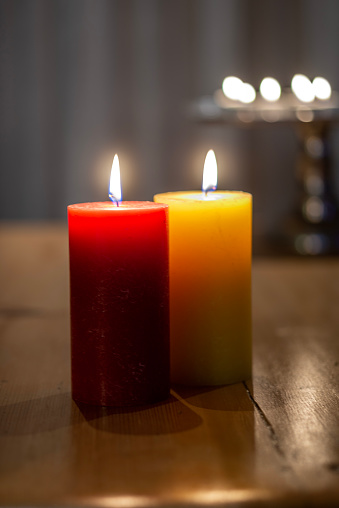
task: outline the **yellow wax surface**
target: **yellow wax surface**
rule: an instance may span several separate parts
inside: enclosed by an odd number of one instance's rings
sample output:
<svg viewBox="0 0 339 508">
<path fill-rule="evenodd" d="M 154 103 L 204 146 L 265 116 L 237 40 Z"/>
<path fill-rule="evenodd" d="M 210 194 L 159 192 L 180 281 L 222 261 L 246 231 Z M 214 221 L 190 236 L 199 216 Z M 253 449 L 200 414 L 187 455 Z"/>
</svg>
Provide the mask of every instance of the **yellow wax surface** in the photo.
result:
<svg viewBox="0 0 339 508">
<path fill-rule="evenodd" d="M 172 382 L 190 385 L 217 385 L 234 383 L 251 378 L 251 276 L 252 198 L 250 193 L 217 191 L 206 196 L 201 192 L 177 192 L 154 195 L 154 201 L 169 205 L 170 283 L 170 306 L 171 372 Z"/>
</svg>

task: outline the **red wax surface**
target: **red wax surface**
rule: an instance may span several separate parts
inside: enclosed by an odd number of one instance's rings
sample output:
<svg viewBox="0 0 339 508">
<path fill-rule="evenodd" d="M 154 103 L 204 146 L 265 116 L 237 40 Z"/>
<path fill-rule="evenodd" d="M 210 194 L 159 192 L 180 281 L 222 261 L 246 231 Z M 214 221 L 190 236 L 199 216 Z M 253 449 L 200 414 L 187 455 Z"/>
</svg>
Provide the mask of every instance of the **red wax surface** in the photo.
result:
<svg viewBox="0 0 339 508">
<path fill-rule="evenodd" d="M 169 293 L 167 205 L 148 202 L 122 202 L 119 207 L 111 202 L 99 203 L 85 203 L 68 206 L 71 305 L 72 394 L 77 402 L 108 406 L 120 406 L 153 403 L 169 396 Z"/>
</svg>

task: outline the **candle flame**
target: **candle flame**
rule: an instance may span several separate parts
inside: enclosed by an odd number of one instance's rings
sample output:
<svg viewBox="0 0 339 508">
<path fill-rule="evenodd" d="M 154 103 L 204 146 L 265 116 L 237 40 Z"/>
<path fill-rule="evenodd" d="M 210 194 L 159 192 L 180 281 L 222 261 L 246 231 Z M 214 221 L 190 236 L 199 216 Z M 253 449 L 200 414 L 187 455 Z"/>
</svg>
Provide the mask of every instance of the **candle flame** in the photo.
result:
<svg viewBox="0 0 339 508">
<path fill-rule="evenodd" d="M 122 199 L 122 194 L 120 176 L 120 168 L 118 156 L 116 153 L 113 160 L 110 178 L 109 187 L 109 198 L 119 206 Z"/>
<path fill-rule="evenodd" d="M 204 165 L 203 176 L 202 187 L 202 191 L 206 193 L 209 191 L 215 191 L 217 187 L 217 163 L 214 151 L 213 150 L 209 150 L 206 156 Z"/>
</svg>

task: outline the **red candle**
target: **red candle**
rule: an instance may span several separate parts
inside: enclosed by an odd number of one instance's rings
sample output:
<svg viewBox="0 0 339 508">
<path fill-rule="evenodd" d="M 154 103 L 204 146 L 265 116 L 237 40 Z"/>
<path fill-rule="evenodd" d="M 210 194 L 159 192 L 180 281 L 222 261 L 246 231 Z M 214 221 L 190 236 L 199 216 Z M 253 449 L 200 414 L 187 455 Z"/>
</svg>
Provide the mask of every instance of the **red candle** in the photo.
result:
<svg viewBox="0 0 339 508">
<path fill-rule="evenodd" d="M 77 402 L 107 406 L 121 406 L 154 403 L 169 396 L 169 289 L 168 254 L 167 206 L 148 202 L 122 202 L 118 205 L 111 202 L 99 203 L 85 203 L 68 206 L 70 270 L 71 312 L 72 394 Z"/>
</svg>

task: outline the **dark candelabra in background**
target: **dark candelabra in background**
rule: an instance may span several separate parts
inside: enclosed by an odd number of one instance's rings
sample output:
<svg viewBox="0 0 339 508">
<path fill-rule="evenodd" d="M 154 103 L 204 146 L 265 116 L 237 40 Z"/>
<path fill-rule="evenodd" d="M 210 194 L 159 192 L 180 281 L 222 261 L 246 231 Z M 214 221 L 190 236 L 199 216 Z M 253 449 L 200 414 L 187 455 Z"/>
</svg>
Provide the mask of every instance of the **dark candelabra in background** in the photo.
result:
<svg viewBox="0 0 339 508">
<path fill-rule="evenodd" d="M 293 245 L 298 253 L 314 255 L 339 253 L 339 248 L 338 205 L 333 189 L 331 170 L 331 157 L 329 143 L 329 133 L 331 126 L 330 121 L 323 120 L 297 124 L 297 130 L 299 137 L 299 149 L 297 159 L 296 175 L 298 187 L 298 200 L 295 214 L 286 223 L 283 233 L 282 238 Z"/>
<path fill-rule="evenodd" d="M 331 90 L 329 83 L 322 78 L 315 78 L 312 85 L 323 84 L 326 93 L 314 93 L 311 82 L 305 76 L 297 75 L 292 79 L 292 85 L 281 90 L 280 86 L 273 78 L 265 78 L 260 86 L 261 97 L 251 85 L 242 83 L 238 78 L 232 77 L 224 79 L 223 87 L 215 92 L 214 96 L 202 97 L 190 107 L 190 115 L 197 122 L 251 127 L 260 124 L 288 123 L 294 129 L 298 137 L 298 151 L 296 159 L 296 171 L 297 201 L 294 208 L 285 219 L 278 233 L 271 236 L 269 250 L 287 254 L 316 255 L 339 254 L 339 207 L 333 188 L 332 159 L 330 151 L 329 135 L 333 125 L 339 121 L 339 94 Z M 273 86 L 265 97 L 263 82 Z M 227 79 L 232 86 L 227 89 L 224 85 Z M 243 91 L 243 97 L 239 91 Z"/>
</svg>

